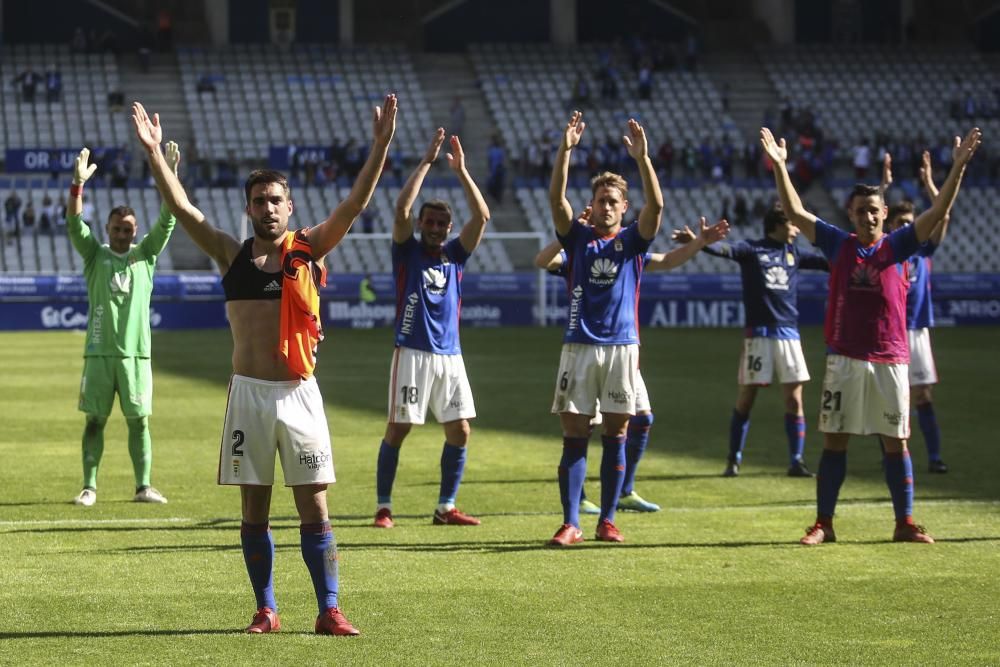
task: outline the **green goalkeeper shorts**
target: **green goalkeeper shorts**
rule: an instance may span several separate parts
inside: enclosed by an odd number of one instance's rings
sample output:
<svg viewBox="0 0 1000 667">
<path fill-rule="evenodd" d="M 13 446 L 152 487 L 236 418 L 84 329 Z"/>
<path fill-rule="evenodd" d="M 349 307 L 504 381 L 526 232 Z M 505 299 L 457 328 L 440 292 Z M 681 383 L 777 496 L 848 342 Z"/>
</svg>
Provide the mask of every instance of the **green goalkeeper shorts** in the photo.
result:
<svg viewBox="0 0 1000 667">
<path fill-rule="evenodd" d="M 111 412 L 115 393 L 117 392 L 121 409 L 126 418 L 149 416 L 152 410 L 152 376 L 150 358 L 126 357 L 85 357 L 79 397 L 79 410 L 87 414 L 107 418 Z"/>
</svg>

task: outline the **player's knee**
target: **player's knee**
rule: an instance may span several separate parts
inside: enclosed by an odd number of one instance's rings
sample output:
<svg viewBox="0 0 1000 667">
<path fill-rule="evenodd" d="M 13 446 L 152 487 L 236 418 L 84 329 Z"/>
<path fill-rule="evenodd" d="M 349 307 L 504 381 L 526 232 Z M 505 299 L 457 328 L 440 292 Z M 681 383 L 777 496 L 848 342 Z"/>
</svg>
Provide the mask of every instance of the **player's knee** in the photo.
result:
<svg viewBox="0 0 1000 667">
<path fill-rule="evenodd" d="M 135 433 L 141 433 L 148 430 L 148 416 L 142 416 L 140 417 L 131 417 L 126 420 L 129 431 Z"/>
<path fill-rule="evenodd" d="M 86 419 L 86 431 L 88 435 L 94 435 L 103 431 L 107 422 L 107 418 L 94 415 L 88 415 Z"/>
<path fill-rule="evenodd" d="M 654 423 L 654 415 L 652 411 L 649 412 L 639 413 L 633 416 L 629 421 L 629 427 L 636 429 L 648 429 Z"/>
<path fill-rule="evenodd" d="M 912 394 L 914 402 L 918 407 L 932 402 L 931 386 L 927 385 L 922 385 L 920 386 L 916 386 L 912 388 Z"/>
<path fill-rule="evenodd" d="M 412 428 L 412 424 L 394 423 L 390 422 L 387 426 L 384 439 L 387 444 L 394 447 L 401 447 L 404 440 Z"/>
<path fill-rule="evenodd" d="M 466 446 L 471 433 L 471 427 L 468 421 L 463 419 L 445 424 L 445 429 L 446 439 L 449 444 L 456 446 Z"/>
</svg>

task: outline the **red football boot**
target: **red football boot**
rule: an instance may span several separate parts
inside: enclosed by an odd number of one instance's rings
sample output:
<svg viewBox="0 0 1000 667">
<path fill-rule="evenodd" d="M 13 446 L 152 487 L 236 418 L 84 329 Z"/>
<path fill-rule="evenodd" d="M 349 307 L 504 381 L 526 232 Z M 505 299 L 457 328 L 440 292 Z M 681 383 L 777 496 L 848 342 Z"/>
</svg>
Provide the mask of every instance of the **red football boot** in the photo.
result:
<svg viewBox="0 0 1000 667">
<path fill-rule="evenodd" d="M 272 609 L 268 607 L 263 607 L 257 610 L 253 617 L 250 625 L 245 628 L 245 632 L 251 634 L 258 634 L 276 632 L 280 630 L 281 625 L 280 620 L 276 612 Z"/>
<path fill-rule="evenodd" d="M 318 616 L 315 625 L 315 633 L 322 635 L 347 636 L 356 636 L 361 634 L 346 618 L 337 607 L 328 609 Z"/>
<path fill-rule="evenodd" d="M 934 540 L 926 531 L 925 527 L 910 523 L 897 523 L 893 536 L 893 542 L 912 542 L 933 544 Z"/>
<path fill-rule="evenodd" d="M 433 525 L 453 525 L 468 526 L 481 525 L 481 520 L 463 513 L 456 508 L 453 508 L 445 512 L 441 512 L 435 509 L 433 520 Z"/>
<path fill-rule="evenodd" d="M 548 542 L 548 546 L 559 547 L 567 547 L 584 541 L 583 533 L 580 529 L 570 524 L 563 524 L 553 537 Z"/>
<path fill-rule="evenodd" d="M 390 528 L 395 527 L 390 508 L 384 507 L 377 511 L 374 519 L 373 526 L 379 528 Z"/>
<path fill-rule="evenodd" d="M 621 543 L 624 542 L 624 538 L 614 524 L 609 519 L 602 519 L 598 524 L 595 537 L 598 541 Z"/>
<path fill-rule="evenodd" d="M 806 535 L 800 539 L 800 544 L 808 546 L 821 544 L 825 542 L 829 543 L 836 542 L 836 537 L 831 524 L 824 524 L 817 521 L 813 526 L 806 528 Z"/>
</svg>

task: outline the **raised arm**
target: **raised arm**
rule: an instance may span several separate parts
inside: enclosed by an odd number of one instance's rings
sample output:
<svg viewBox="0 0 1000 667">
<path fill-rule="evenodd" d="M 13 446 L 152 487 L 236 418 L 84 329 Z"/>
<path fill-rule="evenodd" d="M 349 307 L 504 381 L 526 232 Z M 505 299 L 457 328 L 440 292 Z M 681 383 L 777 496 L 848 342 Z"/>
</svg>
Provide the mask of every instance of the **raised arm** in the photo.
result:
<svg viewBox="0 0 1000 667">
<path fill-rule="evenodd" d="M 162 201 L 158 219 L 138 245 L 142 254 L 146 256 L 156 256 L 162 253 L 174 230 L 176 219 L 165 202 Z M 178 174 L 178 167 L 180 159 L 180 152 L 177 143 L 172 141 L 167 143 L 167 149 L 165 158 L 169 169 L 176 177 Z"/>
<path fill-rule="evenodd" d="M 770 130 L 765 127 L 760 130 L 761 145 L 765 153 L 772 162 L 777 191 L 784 211 L 789 218 L 803 233 L 810 242 L 814 243 L 816 236 L 816 216 L 806 211 L 792 183 L 786 167 L 787 151 L 785 140 L 781 138 L 780 143 L 776 142 Z"/>
<path fill-rule="evenodd" d="M 880 195 L 884 203 L 886 200 L 885 194 L 893 181 L 891 162 L 891 154 L 887 151 L 884 155 L 883 160 L 882 177 L 880 187 Z"/>
<path fill-rule="evenodd" d="M 209 224 L 201 211 L 191 203 L 180 181 L 161 151 L 162 129 L 157 113 L 151 119 L 140 102 L 134 102 L 132 117 L 138 139 L 144 147 L 158 191 L 168 208 L 198 247 L 216 263 L 222 273 L 226 272 L 232 259 L 239 252 L 240 244 L 236 239 Z M 168 151 L 177 151 L 176 163 L 179 159 L 179 148 L 172 142 L 168 146 Z"/>
<path fill-rule="evenodd" d="M 727 236 L 730 228 L 729 223 L 724 219 L 709 227 L 705 216 L 699 219 L 700 231 L 697 235 L 688 227 L 674 232 L 673 238 L 681 242 L 679 246 L 666 253 L 652 253 L 650 261 L 647 265 L 647 269 L 651 271 L 667 271 L 680 266 L 689 260 L 700 250 L 712 243 L 718 242 Z"/>
<path fill-rule="evenodd" d="M 310 230 L 309 237 L 314 258 L 320 259 L 336 246 L 347 233 L 354 222 L 370 201 L 384 165 L 390 143 L 394 134 L 397 108 L 397 101 L 394 94 L 390 94 L 385 97 L 382 107 L 376 106 L 373 111 L 372 125 L 373 143 L 367 159 L 358 176 L 348 196 L 338 205 L 327 219 Z"/>
<path fill-rule="evenodd" d="M 89 164 L 89 149 L 84 146 L 75 161 L 71 188 L 66 210 L 67 233 L 73 246 L 86 261 L 90 258 L 100 245 L 91 233 L 90 228 L 85 225 L 81 217 L 83 204 L 82 200 L 83 186 L 96 171 L 96 164 Z"/>
<path fill-rule="evenodd" d="M 642 183 L 645 202 L 638 218 L 638 232 L 645 240 L 652 240 L 658 232 L 660 227 L 664 205 L 662 193 L 651 161 L 648 154 L 648 145 L 643 127 L 634 119 L 628 119 L 628 134 L 622 138 L 631 157 L 635 158 Z"/>
<path fill-rule="evenodd" d="M 535 256 L 534 263 L 535 267 L 542 270 L 551 271 L 559 269 L 563 265 L 562 253 L 562 244 L 557 240 L 551 242 L 546 246 Z"/>
<path fill-rule="evenodd" d="M 924 151 L 922 155 L 922 161 L 919 173 L 921 182 L 928 197 L 932 202 L 938 197 L 939 191 L 933 181 L 933 175 L 930 155 L 928 151 Z M 950 213 L 942 218 L 935 226 L 930 235 L 929 240 L 935 246 L 940 246 L 947 233 L 948 226 L 950 221 Z"/>
<path fill-rule="evenodd" d="M 464 152 L 458 136 L 454 134 L 450 139 L 451 152 L 446 154 L 449 166 L 456 174 L 462 185 L 471 214 L 470 218 L 461 231 L 459 237 L 461 243 L 466 252 L 471 253 L 477 248 L 483 236 L 487 222 L 490 217 L 490 211 L 479 189 L 466 169 Z"/>
<path fill-rule="evenodd" d="M 438 128 L 425 154 L 405 183 L 397 199 L 392 234 L 394 243 L 403 243 L 413 235 L 412 207 L 418 195 L 424 180 L 431 166 L 436 160 L 445 137 L 445 132 L 443 128 Z"/>
<path fill-rule="evenodd" d="M 928 198 L 932 201 L 938 197 L 939 191 L 933 181 L 933 176 L 930 152 L 925 150 L 922 154 L 922 161 L 919 170 L 919 175 L 921 183 L 924 188 Z"/>
<path fill-rule="evenodd" d="M 552 216 L 557 234 L 564 235 L 568 232 L 572 224 L 573 211 L 566 195 L 571 149 L 578 145 L 586 125 L 582 118 L 582 112 L 574 111 L 564 130 L 563 136 L 555 156 L 549 194 Z"/>
<path fill-rule="evenodd" d="M 955 147 L 953 151 L 953 163 L 950 171 L 931 207 L 925 211 L 915 220 L 914 225 L 918 241 L 922 243 L 928 240 L 938 222 L 948 215 L 956 197 L 967 165 L 981 142 L 982 134 L 979 128 L 973 128 L 961 142 L 956 136 Z"/>
</svg>

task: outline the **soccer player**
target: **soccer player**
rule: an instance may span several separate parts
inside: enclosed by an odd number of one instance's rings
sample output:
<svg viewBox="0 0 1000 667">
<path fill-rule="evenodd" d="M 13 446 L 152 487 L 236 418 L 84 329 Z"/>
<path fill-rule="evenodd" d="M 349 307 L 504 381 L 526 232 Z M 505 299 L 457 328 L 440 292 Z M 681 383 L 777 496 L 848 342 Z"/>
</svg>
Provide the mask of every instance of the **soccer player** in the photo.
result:
<svg viewBox="0 0 1000 667">
<path fill-rule="evenodd" d="M 784 425 L 788 443 L 789 465 L 787 474 L 792 477 L 813 477 L 803 459 L 806 429 L 801 388 L 809 378 L 798 329 L 797 286 L 799 269 L 829 270 L 829 263 L 821 255 L 800 251 L 794 240 L 800 231 L 788 218 L 780 207 L 774 206 L 766 213 L 763 220 L 764 234 L 763 239 L 710 245 L 704 248 L 706 253 L 735 261 L 740 265 L 746 326 L 742 353 L 738 370 L 738 393 L 729 428 L 729 452 L 723 476 L 735 478 L 739 473 L 750 424 L 750 414 L 759 388 L 771 384 L 775 376 L 780 383 L 785 406 Z M 673 237 L 675 241 L 686 242 L 694 235 L 678 230 Z"/>
<path fill-rule="evenodd" d="M 566 193 L 571 150 L 578 145 L 586 126 L 579 111 L 574 111 L 564 130 L 554 163 L 550 187 L 550 204 L 557 237 L 567 254 L 569 313 L 558 372 L 552 412 L 560 415 L 563 437 L 563 450 L 558 472 L 564 521 L 548 544 L 563 548 L 584 540 L 579 524 L 579 502 L 586 471 L 586 460 L 590 423 L 600 407 L 602 418 L 601 508 L 595 537 L 600 541 L 621 542 L 625 540 L 613 522 L 625 475 L 625 444 L 628 421 L 635 411 L 639 343 L 636 312 L 643 258 L 660 227 L 663 199 L 649 155 L 645 131 L 635 119 L 628 119 L 628 134 L 622 138 L 629 154 L 636 161 L 643 186 L 645 202 L 636 224 L 622 228 L 622 218 L 628 207 L 627 182 L 622 176 L 605 171 L 593 178 L 590 225 L 575 220 Z"/>
<path fill-rule="evenodd" d="M 83 148 L 76 159 L 66 214 L 67 232 L 75 249 L 83 257 L 89 304 L 83 368 L 78 409 L 86 414 L 86 424 L 82 440 L 83 488 L 73 501 L 75 505 L 90 506 L 96 503 L 98 470 L 104 448 L 104 431 L 116 394 L 128 428 L 128 447 L 136 484 L 134 502 L 167 503 L 167 499 L 151 485 L 152 448 L 148 420 L 152 410 L 151 336 L 149 315 L 154 271 L 158 257 L 167 244 L 176 220 L 164 204 L 156 223 L 137 245 L 132 245 L 138 232 L 135 211 L 124 204 L 111 209 L 106 226 L 108 244 L 102 245 L 82 218 L 84 184 L 96 172 L 97 164 L 89 164 L 89 149 Z M 163 165 L 168 172 L 177 169 L 175 162 Z"/>
<path fill-rule="evenodd" d="M 850 234 L 825 222 L 805 210 L 791 182 L 786 166 L 787 150 L 783 139 L 777 143 L 768 128 L 761 128 L 761 144 L 773 163 L 777 189 L 785 213 L 810 241 L 817 245 L 831 262 L 830 292 L 824 328 L 828 352 L 819 427 L 824 433 L 824 445 L 817 476 L 817 519 L 800 541 L 804 546 L 836 541 L 833 518 L 839 491 L 846 475 L 846 456 L 850 435 L 878 434 L 886 447 L 885 472 L 896 519 L 893 541 L 933 543 L 931 536 L 913 521 L 913 471 L 906 440 L 909 435 L 909 385 L 907 380 L 909 355 L 906 334 L 905 303 L 907 282 L 897 264 L 915 254 L 937 224 L 951 209 L 967 164 L 981 141 L 981 131 L 975 127 L 953 151 L 953 165 L 932 207 L 920 215 L 913 224 L 886 235 L 883 230 L 887 210 L 878 187 L 858 184 L 849 199 L 849 216 L 856 232 Z"/>
<path fill-rule="evenodd" d="M 477 416 L 464 364 L 459 338 L 459 316 L 461 301 L 461 283 L 465 264 L 482 239 L 490 213 L 480 191 L 466 169 L 464 152 L 458 136 L 452 135 L 447 161 L 462 185 L 472 216 L 455 239 L 448 239 L 452 226 L 452 209 L 446 202 L 435 199 L 422 203 L 415 223 L 420 232 L 419 242 L 415 237 L 411 210 L 430 167 L 437 158 L 445 137 L 444 128 L 438 128 L 425 154 L 404 185 L 397 200 L 392 236 L 392 261 L 396 284 L 395 350 L 390 371 L 387 426 L 379 449 L 376 478 L 377 502 L 374 527 L 393 528 L 391 494 L 402 444 L 414 424 L 424 424 L 428 407 L 443 426 L 445 438 L 440 461 L 441 477 L 438 505 L 433 514 L 433 525 L 479 525 L 481 521 L 458 510 L 454 505 L 465 466 L 470 429 L 469 420 Z"/>
<path fill-rule="evenodd" d="M 938 223 L 927 240 L 905 265 L 909 286 L 907 294 L 907 330 L 910 353 L 909 380 L 912 401 L 916 408 L 918 423 L 923 434 L 928 455 L 928 471 L 932 473 L 948 473 L 948 467 L 941 457 L 941 437 L 932 400 L 932 388 L 938 381 L 931 344 L 929 329 L 934 326 L 930 277 L 932 266 L 931 258 L 946 236 L 950 217 L 946 215 Z M 912 203 L 904 201 L 889 208 L 886 226 L 891 232 L 915 220 L 915 210 Z M 937 199 L 938 190 L 933 182 L 930 155 L 924 150 L 920 172 L 920 179 L 930 200 Z M 891 157 L 887 154 L 884 167 L 883 188 L 891 184 Z"/>
<path fill-rule="evenodd" d="M 233 367 L 218 469 L 218 484 L 240 485 L 242 508 L 241 544 L 257 607 L 247 633 L 265 633 L 280 630 L 273 583 L 274 542 L 268 525 L 276 451 L 280 456 L 286 486 L 291 486 L 300 522 L 300 551 L 310 573 L 320 612 L 315 624 L 316 634 L 359 635 L 338 607 L 338 556 L 327 508 L 326 487 L 335 480 L 329 433 L 322 400 L 314 374 L 316 346 L 321 338 L 318 286 L 325 281 L 324 256 L 340 242 L 371 198 L 395 130 L 396 97 L 389 94 L 372 115 L 372 149 L 349 195 L 320 225 L 292 232 L 287 227 L 294 208 L 285 176 L 277 172 L 257 169 L 245 181 L 246 207 L 255 234 L 243 243 L 209 223 L 202 212 L 192 204 L 177 177 L 167 168 L 160 146 L 163 131 L 157 114 L 150 118 L 140 103 L 133 104 L 133 119 L 138 138 L 145 148 L 157 188 L 191 239 L 215 262 L 220 271 L 234 344 Z M 168 155 L 178 150 L 171 142 Z"/>
<path fill-rule="evenodd" d="M 625 476 L 616 509 L 643 512 L 655 512 L 661 510 L 660 506 L 641 497 L 634 488 L 637 469 L 647 447 L 654 418 L 647 390 L 638 367 L 636 373 L 636 413 L 628 421 L 625 455 Z M 701 232 L 698 236 L 687 227 L 683 230 L 694 242 L 676 248 L 667 253 L 646 253 L 643 258 L 646 271 L 668 271 L 683 264 L 696 254 L 698 250 L 725 237 L 729 229 L 728 221 L 723 220 L 709 228 L 705 218 L 700 218 Z M 567 278 L 566 253 L 557 239 L 541 250 L 535 257 L 535 266 L 557 276 Z M 587 514 L 600 514 L 600 507 L 587 499 L 583 490 L 580 500 L 580 512 Z M 582 222 L 588 222 L 591 211 L 590 206 L 577 218 Z M 593 426 L 600 424 L 598 415 Z"/>
</svg>

